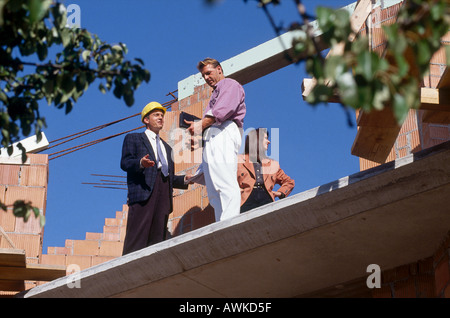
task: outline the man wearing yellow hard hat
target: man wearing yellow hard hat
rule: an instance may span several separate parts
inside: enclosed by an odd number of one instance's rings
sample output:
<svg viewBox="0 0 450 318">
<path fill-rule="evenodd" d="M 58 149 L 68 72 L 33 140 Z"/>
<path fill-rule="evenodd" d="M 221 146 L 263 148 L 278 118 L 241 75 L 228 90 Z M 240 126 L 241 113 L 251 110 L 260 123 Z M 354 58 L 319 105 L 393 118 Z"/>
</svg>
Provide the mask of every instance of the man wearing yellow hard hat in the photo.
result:
<svg viewBox="0 0 450 318">
<path fill-rule="evenodd" d="M 147 128 L 144 132 L 127 134 L 124 139 L 122 150 L 121 167 L 127 174 L 128 198 L 128 216 L 126 234 L 123 251 L 123 255 L 146 247 L 164 240 L 166 231 L 168 216 L 173 209 L 173 188 L 187 189 L 189 185 L 185 184 L 185 176 L 174 175 L 174 163 L 172 159 L 172 149 L 165 141 L 160 138 L 159 133 L 163 128 L 166 110 L 159 102 L 150 102 L 143 109 L 141 113 L 141 120 Z"/>
</svg>

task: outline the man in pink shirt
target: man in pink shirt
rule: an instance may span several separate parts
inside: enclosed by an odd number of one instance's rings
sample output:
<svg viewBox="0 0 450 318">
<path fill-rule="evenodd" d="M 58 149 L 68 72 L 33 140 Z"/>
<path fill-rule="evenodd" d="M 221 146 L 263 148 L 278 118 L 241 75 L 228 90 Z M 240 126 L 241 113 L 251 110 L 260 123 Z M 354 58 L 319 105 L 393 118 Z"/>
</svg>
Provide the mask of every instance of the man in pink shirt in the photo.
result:
<svg viewBox="0 0 450 318">
<path fill-rule="evenodd" d="M 191 126 L 187 129 L 192 135 L 201 136 L 203 133 L 204 143 L 202 163 L 193 178 L 197 178 L 203 174 L 209 200 L 215 212 L 216 221 L 227 219 L 240 214 L 240 190 L 237 180 L 237 157 L 242 142 L 243 122 L 246 112 L 244 87 L 236 81 L 225 77 L 220 63 L 216 59 L 207 58 L 198 63 L 197 67 L 207 84 L 214 89 L 208 105 L 201 121 L 193 122 L 187 122 Z"/>
</svg>

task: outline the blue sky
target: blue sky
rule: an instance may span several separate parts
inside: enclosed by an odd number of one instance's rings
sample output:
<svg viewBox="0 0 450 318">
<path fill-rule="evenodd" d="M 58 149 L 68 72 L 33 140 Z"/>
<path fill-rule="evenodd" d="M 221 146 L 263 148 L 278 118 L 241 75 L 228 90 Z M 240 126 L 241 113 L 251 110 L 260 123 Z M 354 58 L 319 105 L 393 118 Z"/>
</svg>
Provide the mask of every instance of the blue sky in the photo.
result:
<svg viewBox="0 0 450 318">
<path fill-rule="evenodd" d="M 115 98 L 112 93 L 102 94 L 96 88 L 99 82 L 90 87 L 68 115 L 52 106 L 41 104 L 41 115 L 46 118 L 48 126 L 44 131 L 48 140 L 53 140 L 139 113 L 147 103 L 154 100 L 163 103 L 172 99 L 165 95 L 177 89 L 178 82 L 197 72 L 196 63 L 205 57 L 212 57 L 223 61 L 273 38 L 275 34 L 262 10 L 257 7 L 256 1 L 226 0 L 212 7 L 206 6 L 203 0 L 150 0 L 146 1 L 130 0 L 126 1 L 114 0 L 79 0 L 63 2 L 67 5 L 77 3 L 81 9 L 81 26 L 98 35 L 101 39 L 110 43 L 124 42 L 129 50 L 128 59 L 138 57 L 144 60 L 145 66 L 152 73 L 150 82 L 141 86 L 135 94 L 135 104 L 128 108 L 123 101 Z M 292 65 L 245 85 L 247 110 L 245 127 L 266 127 L 270 129 L 279 129 L 279 159 L 282 169 L 297 182 L 293 195 L 359 171 L 359 159 L 350 153 L 357 127 L 348 127 L 344 112 L 338 105 L 332 104 L 313 107 L 305 103 L 301 97 L 301 81 L 306 76 L 303 63 Z M 104 218 L 113 218 L 126 202 L 126 191 L 97 188 L 82 183 L 98 182 L 102 179 L 91 174 L 116 175 L 126 176 L 119 166 L 123 136 L 115 138 L 50 161 L 46 216 L 47 223 L 44 230 L 44 254 L 49 246 L 64 246 L 66 239 L 85 239 L 85 232 L 103 232 Z M 139 118 L 135 117 L 43 153 L 51 153 L 94 140 L 123 132 L 141 126 Z M 287 26 L 298 17 L 293 1 L 285 0 L 281 6 L 273 8 L 272 12 L 277 23 Z M 316 4 L 337 8 L 353 3 L 347 0 L 319 1 L 303 0 L 308 12 L 313 14 Z"/>
</svg>

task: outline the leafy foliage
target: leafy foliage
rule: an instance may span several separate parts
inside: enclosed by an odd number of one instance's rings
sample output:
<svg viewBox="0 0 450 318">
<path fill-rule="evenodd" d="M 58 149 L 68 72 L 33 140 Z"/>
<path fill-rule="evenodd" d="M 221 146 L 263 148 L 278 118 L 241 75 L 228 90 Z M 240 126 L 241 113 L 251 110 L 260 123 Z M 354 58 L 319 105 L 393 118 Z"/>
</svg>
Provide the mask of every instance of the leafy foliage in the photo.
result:
<svg viewBox="0 0 450 318">
<path fill-rule="evenodd" d="M 96 78 L 103 79 L 98 88 L 103 92 L 112 90 L 116 98 L 122 98 L 129 107 L 134 103 L 134 92 L 143 81 L 148 82 L 150 78 L 150 72 L 143 68 L 143 61 L 135 58 L 136 64 L 124 59 L 128 48 L 122 43 L 111 45 L 102 41 L 96 36 L 84 29 L 66 27 L 67 15 L 65 7 L 58 3 L 51 5 L 51 1 L 16 0 L 0 2 L 1 23 L 0 36 L 1 40 L 0 55 L 0 100 L 3 105 L 0 114 L 0 126 L 2 134 L 2 146 L 7 147 L 18 139 L 20 133 L 28 137 L 34 128 L 37 136 L 46 124 L 44 118 L 40 117 L 38 102 L 44 99 L 58 108 L 64 108 L 66 113 L 70 112 L 74 105 Z M 49 59 L 49 53 L 54 46 L 57 51 L 54 55 L 54 60 Z M 11 146 L 7 151 L 13 151 Z"/>
<path fill-rule="evenodd" d="M 1 146 L 6 147 L 9 155 L 13 152 L 12 144 L 20 140 L 21 136 L 27 136 L 34 133 L 40 141 L 42 128 L 46 127 L 45 118 L 41 117 L 39 111 L 39 101 L 43 100 L 69 113 L 77 101 L 96 79 L 101 79 L 98 88 L 103 94 L 111 90 L 116 97 L 123 100 L 128 107 L 134 104 L 134 92 L 142 83 L 150 81 L 150 72 L 144 68 L 143 60 L 137 58 L 132 62 L 124 59 L 128 48 L 122 43 L 112 45 L 102 41 L 95 35 L 82 28 L 71 28 L 67 26 L 67 12 L 64 6 L 51 0 L 0 0 L 0 114 Z M 14 214 L 27 220 L 32 212 L 38 217 L 39 211 L 32 207 L 31 202 L 17 201 L 13 207 Z M 26 159 L 25 149 L 19 143 L 18 147 L 22 149 L 22 160 Z M 0 202 L 0 208 L 6 211 L 7 207 Z"/>
<path fill-rule="evenodd" d="M 306 55 L 306 71 L 316 79 L 317 83 L 305 100 L 312 105 L 327 101 L 333 96 L 337 96 L 343 105 L 366 111 L 379 110 L 391 106 L 398 123 L 402 123 L 411 109 L 417 109 L 420 105 L 420 83 L 428 71 L 431 57 L 442 45 L 441 39 L 450 29 L 450 8 L 447 0 L 407 0 L 401 9 L 396 22 L 390 25 L 384 25 L 383 29 L 387 42 L 386 50 L 380 55 L 370 50 L 367 37 L 353 32 L 350 23 L 350 17 L 347 11 L 318 7 L 316 11 L 318 26 L 322 31 L 321 42 L 333 49 L 343 45 L 343 54 L 332 55 L 325 59 L 317 49 L 318 45 L 310 34 L 310 26 L 306 23 L 292 23 L 290 30 L 301 30 L 305 36 L 297 37 L 293 43 L 294 52 L 291 58 L 298 63 Z M 279 4 L 280 0 L 256 0 L 264 9 L 269 4 Z M 302 6 L 300 0 L 294 0 L 304 21 L 309 16 L 300 10 Z M 450 63 L 450 46 L 446 45 L 447 63 Z"/>
</svg>

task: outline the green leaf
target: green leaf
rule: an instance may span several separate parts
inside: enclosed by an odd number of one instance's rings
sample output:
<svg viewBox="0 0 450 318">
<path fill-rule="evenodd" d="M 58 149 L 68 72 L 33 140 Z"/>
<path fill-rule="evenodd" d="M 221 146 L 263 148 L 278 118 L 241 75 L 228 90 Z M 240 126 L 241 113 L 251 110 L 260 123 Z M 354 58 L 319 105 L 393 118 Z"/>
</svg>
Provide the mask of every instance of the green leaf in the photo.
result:
<svg viewBox="0 0 450 318">
<path fill-rule="evenodd" d="M 306 65 L 307 72 L 317 79 L 325 77 L 324 76 L 324 70 L 323 68 L 324 66 L 322 62 L 317 56 L 313 56 L 307 60 Z"/>
<path fill-rule="evenodd" d="M 70 74 L 67 73 L 63 75 L 61 81 L 61 89 L 66 93 L 70 93 L 75 88 L 75 84 Z"/>
<path fill-rule="evenodd" d="M 387 69 L 388 65 L 386 63 L 382 63 L 379 57 L 376 53 L 369 51 L 364 51 L 358 55 L 357 60 L 358 64 L 356 68 L 357 72 L 362 75 L 366 80 L 370 82 L 374 78 L 375 74 L 378 70 Z"/>
<path fill-rule="evenodd" d="M 127 91 L 124 95 L 124 100 L 127 106 L 132 106 L 134 103 L 134 95 L 132 90 Z"/>
<path fill-rule="evenodd" d="M 32 211 L 33 211 L 36 218 L 40 216 L 40 212 L 39 208 L 35 207 L 31 207 Z"/>
<path fill-rule="evenodd" d="M 73 107 L 73 105 L 70 99 L 65 103 L 66 108 L 65 106 L 65 113 L 66 115 L 70 113 L 72 111 Z"/>
<path fill-rule="evenodd" d="M 398 69 L 398 76 L 403 77 L 407 75 L 409 70 L 409 64 L 406 60 L 404 56 L 402 55 L 397 54 L 395 57 Z"/>
<path fill-rule="evenodd" d="M 358 78 L 355 78 L 357 90 L 358 92 L 358 108 L 360 108 L 365 111 L 369 111 L 372 109 L 373 95 L 371 87 L 369 86 L 367 82 L 361 81 L 361 78 L 356 77 Z"/>
<path fill-rule="evenodd" d="M 429 62 L 431 58 L 431 51 L 428 43 L 427 40 L 422 40 L 417 43 L 417 56 L 419 64 L 421 64 L 421 65 L 429 63 Z"/>
<path fill-rule="evenodd" d="M 88 62 L 91 54 L 91 51 L 89 50 L 84 50 L 82 53 L 82 57 L 85 62 Z"/>
<path fill-rule="evenodd" d="M 118 82 L 117 82 L 113 91 L 113 95 L 114 94 L 116 98 L 121 98 L 123 94 L 124 90 L 124 85 L 122 83 Z"/>
<path fill-rule="evenodd" d="M 59 34 L 62 42 L 63 46 L 66 47 L 68 46 L 71 40 L 71 33 L 70 29 L 66 28 L 63 28 L 60 32 Z"/>
<path fill-rule="evenodd" d="M 49 79 L 46 79 L 43 86 L 42 87 L 43 92 L 47 95 L 49 95 L 53 94 L 54 90 L 54 84 L 55 84 L 53 79 L 47 78 Z"/>
<path fill-rule="evenodd" d="M 441 3 L 436 3 L 432 5 L 431 6 L 430 10 L 431 16 L 433 20 L 438 21 L 445 13 L 445 6 L 444 2 L 439 2 Z"/>
<path fill-rule="evenodd" d="M 44 227 L 46 223 L 46 219 L 44 215 L 40 215 L 39 218 L 39 223 L 41 228 L 42 228 Z"/>
<path fill-rule="evenodd" d="M 341 100 L 343 104 L 356 108 L 358 107 L 358 92 L 356 82 L 353 77 L 350 73 L 345 73 L 340 75 L 337 79 L 337 85 L 339 89 L 339 95 Z"/>
<path fill-rule="evenodd" d="M 142 65 L 144 65 L 144 61 L 140 58 L 134 58 L 134 60 L 135 60 Z"/>
<path fill-rule="evenodd" d="M 105 94 L 106 92 L 105 85 L 104 87 L 103 83 L 100 83 L 99 85 L 99 89 L 101 93 Z"/>
<path fill-rule="evenodd" d="M 380 86 L 378 90 L 376 90 L 373 100 L 373 107 L 378 110 L 382 110 L 384 107 L 386 103 L 390 98 L 390 94 L 389 87 L 386 85 L 381 84 L 381 88 Z"/>
<path fill-rule="evenodd" d="M 320 30 L 321 28 L 324 32 L 327 31 L 331 23 L 330 17 L 332 16 L 332 12 L 333 12 L 330 8 L 319 6 L 316 10 L 317 20 L 319 24 Z"/>
<path fill-rule="evenodd" d="M 28 6 L 30 14 L 29 15 L 30 21 L 31 23 L 35 23 L 40 20 L 45 16 L 49 9 L 49 7 L 52 2 L 52 0 L 28 0 Z"/>
<path fill-rule="evenodd" d="M 5 104 L 9 103 L 8 102 L 8 98 L 6 94 L 2 91 L 0 91 L 0 101 L 1 101 Z"/>
<path fill-rule="evenodd" d="M 383 25 L 382 28 L 385 33 L 390 46 L 393 50 L 396 46 L 396 44 L 399 37 L 398 26 L 396 23 L 388 25 Z"/>
<path fill-rule="evenodd" d="M 77 77 L 76 82 L 76 89 L 80 91 L 84 91 L 87 89 L 89 85 L 87 81 L 86 74 L 85 72 L 81 72 Z"/>
<path fill-rule="evenodd" d="M 327 85 L 323 84 L 316 84 L 316 85 L 311 92 L 307 97 L 307 102 L 314 104 L 322 102 L 326 102 L 330 99 L 329 98 L 333 93 L 332 89 Z"/>
<path fill-rule="evenodd" d="M 42 61 L 46 59 L 48 52 L 47 45 L 43 44 L 38 44 L 37 47 L 37 52 L 39 60 Z"/>
<path fill-rule="evenodd" d="M 337 78 L 341 76 L 346 70 L 346 65 L 344 60 L 342 56 L 337 55 L 333 55 L 333 56 L 328 57 L 325 62 L 324 73 L 325 78 L 330 79 L 331 79 L 333 83 L 335 82 Z"/>
<path fill-rule="evenodd" d="M 407 116 L 409 109 L 405 98 L 401 95 L 397 93 L 397 94 L 394 95 L 393 105 L 393 109 L 394 115 L 397 120 L 398 123 L 403 123 Z"/>
</svg>

